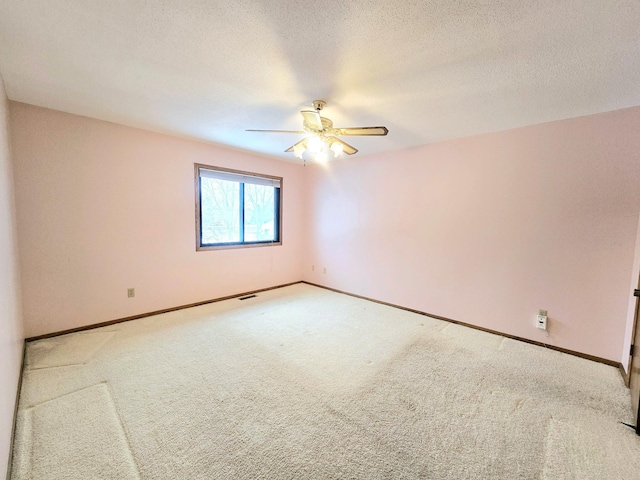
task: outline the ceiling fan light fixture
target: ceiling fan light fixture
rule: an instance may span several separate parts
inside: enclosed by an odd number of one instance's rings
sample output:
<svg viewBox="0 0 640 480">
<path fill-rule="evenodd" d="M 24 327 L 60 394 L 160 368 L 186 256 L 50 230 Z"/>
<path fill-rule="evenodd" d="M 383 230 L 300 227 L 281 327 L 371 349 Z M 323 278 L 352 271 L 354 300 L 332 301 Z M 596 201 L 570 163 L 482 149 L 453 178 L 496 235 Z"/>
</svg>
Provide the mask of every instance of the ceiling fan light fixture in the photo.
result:
<svg viewBox="0 0 640 480">
<path fill-rule="evenodd" d="M 295 158 L 296 157 L 300 159 L 302 159 L 306 148 L 304 144 L 298 143 L 293 148 Z"/>
<path fill-rule="evenodd" d="M 334 158 L 339 156 L 343 153 L 344 147 L 342 143 L 335 141 L 331 143 L 330 147 L 334 154 Z"/>
<path fill-rule="evenodd" d="M 312 135 L 309 139 L 307 143 L 307 147 L 310 152 L 315 153 L 321 151 L 324 145 L 324 143 L 322 139 L 318 136 L 316 135 Z"/>
</svg>

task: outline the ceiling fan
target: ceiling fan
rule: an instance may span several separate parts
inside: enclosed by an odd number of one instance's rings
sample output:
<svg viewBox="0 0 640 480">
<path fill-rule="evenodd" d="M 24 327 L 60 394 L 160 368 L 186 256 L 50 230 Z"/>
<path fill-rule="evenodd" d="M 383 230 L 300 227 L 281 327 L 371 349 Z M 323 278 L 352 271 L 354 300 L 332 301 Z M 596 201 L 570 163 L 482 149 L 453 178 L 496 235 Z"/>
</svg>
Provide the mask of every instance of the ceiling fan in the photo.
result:
<svg viewBox="0 0 640 480">
<path fill-rule="evenodd" d="M 285 150 L 285 152 L 293 152 L 297 158 L 303 159 L 303 155 L 307 150 L 313 154 L 316 161 L 323 161 L 327 159 L 327 147 L 337 156 L 344 152 L 349 155 L 357 153 L 358 149 L 336 137 L 343 136 L 386 136 L 389 130 L 384 126 L 366 127 L 334 128 L 331 120 L 319 114 L 327 103 L 322 100 L 317 100 L 312 103 L 314 110 L 304 110 L 300 112 L 303 117 L 303 130 L 261 130 L 249 129 L 245 131 L 258 132 L 305 134 L 304 138 Z"/>
</svg>

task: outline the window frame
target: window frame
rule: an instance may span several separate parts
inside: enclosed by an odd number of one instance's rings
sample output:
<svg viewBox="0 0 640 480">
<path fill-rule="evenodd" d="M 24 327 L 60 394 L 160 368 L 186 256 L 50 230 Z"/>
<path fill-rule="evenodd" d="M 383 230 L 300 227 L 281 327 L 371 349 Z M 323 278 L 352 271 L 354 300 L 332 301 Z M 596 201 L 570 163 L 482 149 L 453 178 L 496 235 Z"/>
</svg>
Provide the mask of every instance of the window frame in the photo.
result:
<svg viewBox="0 0 640 480">
<path fill-rule="evenodd" d="M 262 173 L 258 173 L 198 163 L 194 163 L 195 197 L 196 210 L 195 215 L 196 251 L 219 250 L 238 248 L 268 247 L 282 245 L 282 202 L 283 178 Z M 264 178 L 273 180 L 277 180 L 281 183 L 279 188 L 275 187 L 274 200 L 278 202 L 277 207 L 274 211 L 275 216 L 274 223 L 274 229 L 277 224 L 277 240 L 271 241 L 239 242 L 235 242 L 216 244 L 202 244 L 202 215 L 200 185 L 200 169 L 210 170 L 248 176 Z M 239 201 L 241 208 L 241 218 L 244 219 L 244 188 L 241 188 Z M 244 220 L 240 226 L 241 236 L 243 239 L 245 227 Z"/>
<path fill-rule="evenodd" d="M 283 179 L 282 177 L 209 165 L 204 164 L 194 163 L 195 197 L 195 221 L 196 251 L 205 251 L 214 250 L 276 246 L 282 245 L 283 219 Z M 202 244 L 202 234 L 201 230 L 202 222 L 201 196 L 200 185 L 200 169 L 210 170 L 242 175 L 258 177 L 280 181 L 280 188 L 275 187 L 274 198 L 274 202 L 278 202 L 277 207 L 274 211 L 276 217 L 274 223 L 278 224 L 276 230 L 278 240 L 270 241 L 235 242 L 216 244 Z M 242 221 L 240 226 L 241 234 L 241 238 L 244 238 L 244 188 L 240 188 L 240 213 Z M 243 185 L 245 182 L 237 182 Z"/>
</svg>

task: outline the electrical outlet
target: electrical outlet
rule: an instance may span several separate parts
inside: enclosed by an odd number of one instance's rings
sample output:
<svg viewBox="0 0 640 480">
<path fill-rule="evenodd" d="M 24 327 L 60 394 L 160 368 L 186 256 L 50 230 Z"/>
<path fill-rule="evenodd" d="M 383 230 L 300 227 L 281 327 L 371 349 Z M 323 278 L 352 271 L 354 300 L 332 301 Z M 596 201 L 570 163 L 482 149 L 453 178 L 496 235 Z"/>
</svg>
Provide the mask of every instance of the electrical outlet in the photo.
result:
<svg viewBox="0 0 640 480">
<path fill-rule="evenodd" d="M 311 271 L 315 271 L 315 265 L 311 265 Z"/>
<path fill-rule="evenodd" d="M 327 267 L 323 268 L 323 274 L 326 274 L 327 269 L 325 268 Z"/>
<path fill-rule="evenodd" d="M 135 289 L 133 288 L 128 288 L 127 291 L 127 296 L 128 298 L 132 298 L 135 297 Z"/>
<path fill-rule="evenodd" d="M 547 330 L 547 325 L 548 319 L 546 310 L 539 310 L 537 317 L 536 327 L 539 329 L 543 330 Z"/>
</svg>

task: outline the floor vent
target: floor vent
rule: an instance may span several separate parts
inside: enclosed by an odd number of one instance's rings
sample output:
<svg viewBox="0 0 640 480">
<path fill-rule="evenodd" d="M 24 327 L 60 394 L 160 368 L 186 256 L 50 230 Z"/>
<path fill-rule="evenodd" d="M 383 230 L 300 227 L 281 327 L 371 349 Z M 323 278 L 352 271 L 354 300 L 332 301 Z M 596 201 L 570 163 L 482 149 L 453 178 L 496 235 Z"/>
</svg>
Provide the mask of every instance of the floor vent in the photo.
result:
<svg viewBox="0 0 640 480">
<path fill-rule="evenodd" d="M 239 297 L 239 300 L 244 300 L 252 298 L 254 298 L 258 295 L 247 295 L 249 296 Z"/>
</svg>

